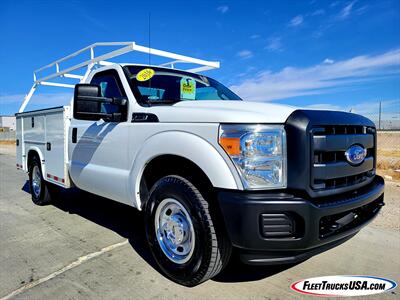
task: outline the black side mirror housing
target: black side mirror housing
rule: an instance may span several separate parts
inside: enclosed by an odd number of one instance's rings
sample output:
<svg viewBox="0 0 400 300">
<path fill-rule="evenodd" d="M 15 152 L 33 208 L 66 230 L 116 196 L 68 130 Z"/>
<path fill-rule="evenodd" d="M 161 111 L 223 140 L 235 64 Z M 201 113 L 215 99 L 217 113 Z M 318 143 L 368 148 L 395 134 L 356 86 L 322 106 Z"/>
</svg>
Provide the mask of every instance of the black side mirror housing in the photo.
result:
<svg viewBox="0 0 400 300">
<path fill-rule="evenodd" d="M 73 115 L 75 119 L 86 120 L 97 120 L 102 119 L 109 120 L 114 121 L 112 120 L 120 121 L 121 117 L 121 113 L 106 113 L 102 112 L 102 103 L 106 103 L 113 104 L 121 106 L 127 106 L 127 99 L 123 98 L 109 98 L 101 96 L 101 89 L 99 85 L 87 84 L 76 84 L 74 92 L 74 102 Z"/>
<path fill-rule="evenodd" d="M 92 120 L 97 120 L 101 118 L 101 116 L 96 115 L 101 112 L 101 102 L 94 101 L 91 99 L 101 96 L 101 91 L 100 86 L 96 85 L 86 84 L 76 84 L 74 92 L 74 106 L 73 113 L 75 119 Z M 90 100 L 88 99 L 90 96 Z"/>
</svg>

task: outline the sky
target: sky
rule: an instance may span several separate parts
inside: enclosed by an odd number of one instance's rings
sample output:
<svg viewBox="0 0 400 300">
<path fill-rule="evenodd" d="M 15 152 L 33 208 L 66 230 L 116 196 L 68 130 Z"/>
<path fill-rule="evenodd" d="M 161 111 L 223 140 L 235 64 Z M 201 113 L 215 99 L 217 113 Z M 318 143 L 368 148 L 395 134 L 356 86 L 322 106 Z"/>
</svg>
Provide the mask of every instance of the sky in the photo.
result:
<svg viewBox="0 0 400 300">
<path fill-rule="evenodd" d="M 376 119 L 380 101 L 384 118 L 391 122 L 400 122 L 400 0 L 362 1 L 309 0 L 299 1 L 154 1 L 55 1 L 15 1 L 3 0 L 0 9 L 0 31 L 1 35 L 0 60 L 0 114 L 14 114 L 33 83 L 32 71 L 92 43 L 102 41 L 133 41 L 144 46 L 150 45 L 155 48 L 204 59 L 221 61 L 221 68 L 203 73 L 222 82 L 248 101 L 271 101 L 295 106 L 353 111 Z M 67 103 L 72 90 L 40 87 L 27 110 Z M 127 55 L 113 61 L 148 63 L 147 56 Z M 76 58 L 76 62 L 86 60 L 86 56 Z M 165 62 L 154 58 L 152 64 Z"/>
</svg>

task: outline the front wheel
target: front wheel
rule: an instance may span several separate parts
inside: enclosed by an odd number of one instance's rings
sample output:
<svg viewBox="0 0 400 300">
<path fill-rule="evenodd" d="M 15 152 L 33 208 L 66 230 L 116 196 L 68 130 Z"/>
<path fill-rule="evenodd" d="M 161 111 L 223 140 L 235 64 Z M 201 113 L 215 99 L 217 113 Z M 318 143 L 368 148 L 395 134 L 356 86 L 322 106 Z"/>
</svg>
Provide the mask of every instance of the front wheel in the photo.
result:
<svg viewBox="0 0 400 300">
<path fill-rule="evenodd" d="M 231 244 L 227 238 L 222 226 L 211 218 L 211 212 L 208 204 L 194 185 L 183 177 L 177 176 L 166 176 L 158 181 L 153 187 L 150 193 L 150 198 L 145 208 L 146 220 L 146 233 L 153 256 L 165 275 L 177 283 L 187 286 L 194 286 L 218 274 L 228 262 L 231 252 Z"/>
</svg>

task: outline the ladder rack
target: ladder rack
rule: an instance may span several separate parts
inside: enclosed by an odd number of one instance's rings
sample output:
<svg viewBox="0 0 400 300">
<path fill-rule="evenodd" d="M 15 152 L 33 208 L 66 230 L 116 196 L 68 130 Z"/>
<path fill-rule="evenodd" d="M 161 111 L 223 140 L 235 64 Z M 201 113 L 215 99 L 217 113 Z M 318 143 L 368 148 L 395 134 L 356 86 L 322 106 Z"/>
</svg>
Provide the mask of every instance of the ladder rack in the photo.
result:
<svg viewBox="0 0 400 300">
<path fill-rule="evenodd" d="M 174 53 L 138 45 L 134 42 L 97 42 L 53 62 L 38 69 L 33 72 L 33 76 L 34 82 L 32 87 L 29 92 L 25 97 L 23 102 L 20 107 L 19 112 L 22 113 L 39 85 L 52 86 L 70 88 L 74 88 L 75 85 L 71 84 L 48 81 L 57 78 L 68 78 L 77 79 L 81 82 L 84 82 L 95 66 L 102 65 L 114 64 L 106 60 L 131 52 L 135 51 L 152 55 L 173 59 L 174 60 L 160 65 L 161 66 L 168 66 L 173 69 L 176 64 L 183 63 L 199 65 L 199 67 L 188 69 L 186 71 L 194 73 L 215 69 L 220 67 L 220 63 L 215 61 L 208 61 L 190 57 Z M 90 59 L 64 69 L 60 69 L 60 64 L 65 62 L 87 51 L 90 51 Z M 95 48 L 100 47 L 114 47 L 112 46 L 120 47 L 117 49 L 95 57 Z M 53 68 L 55 72 L 39 78 L 39 74 L 46 70 L 51 70 Z M 74 74 L 70 72 L 81 69 L 87 67 L 84 75 Z"/>
</svg>

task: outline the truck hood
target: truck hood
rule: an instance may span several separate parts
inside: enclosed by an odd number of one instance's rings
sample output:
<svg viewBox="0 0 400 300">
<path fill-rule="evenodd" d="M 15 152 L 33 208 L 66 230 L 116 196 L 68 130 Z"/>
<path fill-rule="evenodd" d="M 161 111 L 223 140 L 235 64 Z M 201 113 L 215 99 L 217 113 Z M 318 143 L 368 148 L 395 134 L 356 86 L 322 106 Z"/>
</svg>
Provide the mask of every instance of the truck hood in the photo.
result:
<svg viewBox="0 0 400 300">
<path fill-rule="evenodd" d="M 170 106 L 153 106 L 148 108 L 143 112 L 156 114 L 160 122 L 183 122 L 220 123 L 284 123 L 291 113 L 299 108 L 290 106 L 267 103 L 244 101 L 182 101 Z"/>
</svg>

